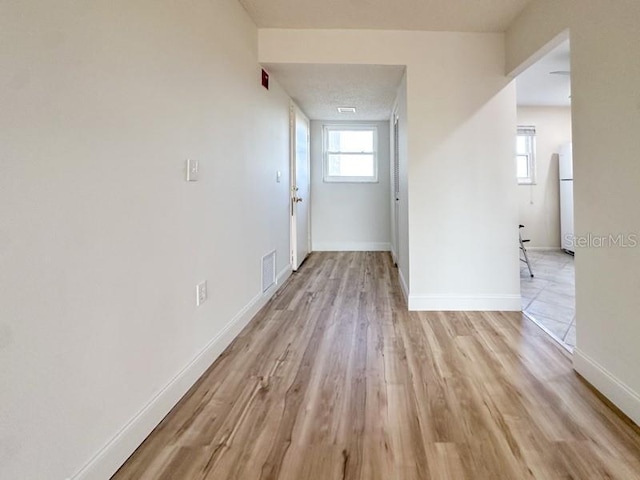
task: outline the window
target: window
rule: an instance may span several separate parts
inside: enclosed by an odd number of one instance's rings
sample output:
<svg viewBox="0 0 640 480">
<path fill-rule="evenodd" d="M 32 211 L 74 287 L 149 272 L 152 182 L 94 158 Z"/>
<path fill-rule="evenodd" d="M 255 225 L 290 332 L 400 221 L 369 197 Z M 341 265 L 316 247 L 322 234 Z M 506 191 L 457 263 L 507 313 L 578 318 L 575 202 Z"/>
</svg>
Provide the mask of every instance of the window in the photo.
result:
<svg viewBox="0 0 640 480">
<path fill-rule="evenodd" d="M 324 146 L 324 182 L 378 182 L 377 155 L 377 127 L 367 125 L 343 125 L 337 126 L 325 125 L 323 130 Z"/>
<path fill-rule="evenodd" d="M 519 126 L 517 130 L 517 176 L 519 184 L 535 184 L 535 139 L 536 131 L 534 126 Z"/>
</svg>

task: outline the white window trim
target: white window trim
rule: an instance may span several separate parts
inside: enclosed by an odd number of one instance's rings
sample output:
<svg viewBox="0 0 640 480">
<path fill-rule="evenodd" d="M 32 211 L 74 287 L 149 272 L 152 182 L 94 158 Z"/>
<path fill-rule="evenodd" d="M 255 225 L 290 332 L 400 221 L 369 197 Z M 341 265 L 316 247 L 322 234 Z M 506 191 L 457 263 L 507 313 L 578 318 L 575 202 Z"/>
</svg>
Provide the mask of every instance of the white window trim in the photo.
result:
<svg viewBox="0 0 640 480">
<path fill-rule="evenodd" d="M 378 183 L 378 130 L 377 125 L 360 123 L 353 124 L 329 124 L 323 125 L 323 181 L 327 183 Z M 331 176 L 327 175 L 328 167 L 328 159 L 330 154 L 355 155 L 372 154 L 374 163 L 374 175 L 361 177 L 349 176 Z M 373 132 L 373 152 L 352 153 L 336 152 L 330 152 L 328 149 L 328 133 L 331 131 L 342 131 L 345 130 L 360 130 Z"/>
<path fill-rule="evenodd" d="M 517 177 L 518 185 L 536 185 L 536 127 L 534 126 L 528 125 L 526 126 L 517 126 L 517 136 L 525 136 L 529 137 L 531 143 L 530 146 L 530 151 L 527 155 L 528 169 L 530 173 L 530 177 Z M 518 152 L 516 152 L 516 157 L 523 155 Z"/>
</svg>

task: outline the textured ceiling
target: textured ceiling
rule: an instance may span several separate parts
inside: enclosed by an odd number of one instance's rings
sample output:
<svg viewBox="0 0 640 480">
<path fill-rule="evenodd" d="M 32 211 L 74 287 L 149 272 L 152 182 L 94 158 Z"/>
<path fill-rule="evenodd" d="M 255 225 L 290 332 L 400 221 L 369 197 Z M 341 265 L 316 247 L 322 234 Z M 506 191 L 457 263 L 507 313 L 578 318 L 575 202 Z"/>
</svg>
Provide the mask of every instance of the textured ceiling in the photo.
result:
<svg viewBox="0 0 640 480">
<path fill-rule="evenodd" d="M 481 32 L 504 32 L 511 22 L 530 0 L 321 0 L 239 0 L 260 28 L 376 29 Z"/>
<path fill-rule="evenodd" d="M 516 80 L 517 90 L 517 102 L 519 106 L 571 106 L 571 94 L 570 75 L 549 74 L 555 71 L 570 71 L 570 42 L 566 40 L 518 76 Z"/>
<path fill-rule="evenodd" d="M 321 120 L 388 120 L 404 70 L 403 66 L 353 65 L 277 64 L 266 64 L 265 67 L 273 78 L 279 83 L 310 119 Z M 336 109 L 340 106 L 357 107 L 357 114 L 339 114 Z"/>
</svg>

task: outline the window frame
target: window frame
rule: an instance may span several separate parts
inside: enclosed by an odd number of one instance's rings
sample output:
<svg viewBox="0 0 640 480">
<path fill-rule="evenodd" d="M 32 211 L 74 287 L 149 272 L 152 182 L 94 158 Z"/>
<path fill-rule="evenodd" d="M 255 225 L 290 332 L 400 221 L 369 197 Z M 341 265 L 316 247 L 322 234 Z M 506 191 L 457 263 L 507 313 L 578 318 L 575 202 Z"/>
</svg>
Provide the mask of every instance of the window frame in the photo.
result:
<svg viewBox="0 0 640 480">
<path fill-rule="evenodd" d="M 359 123 L 350 123 L 348 124 L 325 124 L 322 131 L 323 139 L 323 181 L 326 183 L 379 183 L 378 154 L 378 126 L 373 124 Z M 328 175 L 329 167 L 329 155 L 352 155 L 356 156 L 363 155 L 373 155 L 373 170 L 374 174 L 371 176 L 336 176 Z M 373 143 L 371 152 L 351 152 L 329 151 L 329 133 L 333 131 L 371 131 L 373 134 Z"/>
<path fill-rule="evenodd" d="M 516 171 L 517 181 L 519 185 L 536 185 L 536 127 L 531 125 L 519 125 L 517 128 L 516 145 L 516 163 L 519 157 L 526 156 L 529 176 L 525 177 L 521 177 L 517 176 L 517 164 L 516 167 Z M 526 137 L 527 152 L 523 154 L 518 151 L 517 146 L 517 141 L 518 137 Z"/>
</svg>

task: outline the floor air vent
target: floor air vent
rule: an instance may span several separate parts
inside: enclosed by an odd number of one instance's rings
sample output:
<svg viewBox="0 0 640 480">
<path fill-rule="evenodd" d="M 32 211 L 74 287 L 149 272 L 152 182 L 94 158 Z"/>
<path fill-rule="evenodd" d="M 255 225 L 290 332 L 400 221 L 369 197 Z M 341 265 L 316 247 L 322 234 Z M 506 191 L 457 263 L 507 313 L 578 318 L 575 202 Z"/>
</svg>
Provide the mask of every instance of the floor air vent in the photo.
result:
<svg viewBox="0 0 640 480">
<path fill-rule="evenodd" d="M 266 292 L 271 286 L 275 285 L 276 281 L 276 251 L 274 250 L 263 257 L 262 262 L 262 293 Z"/>
</svg>

